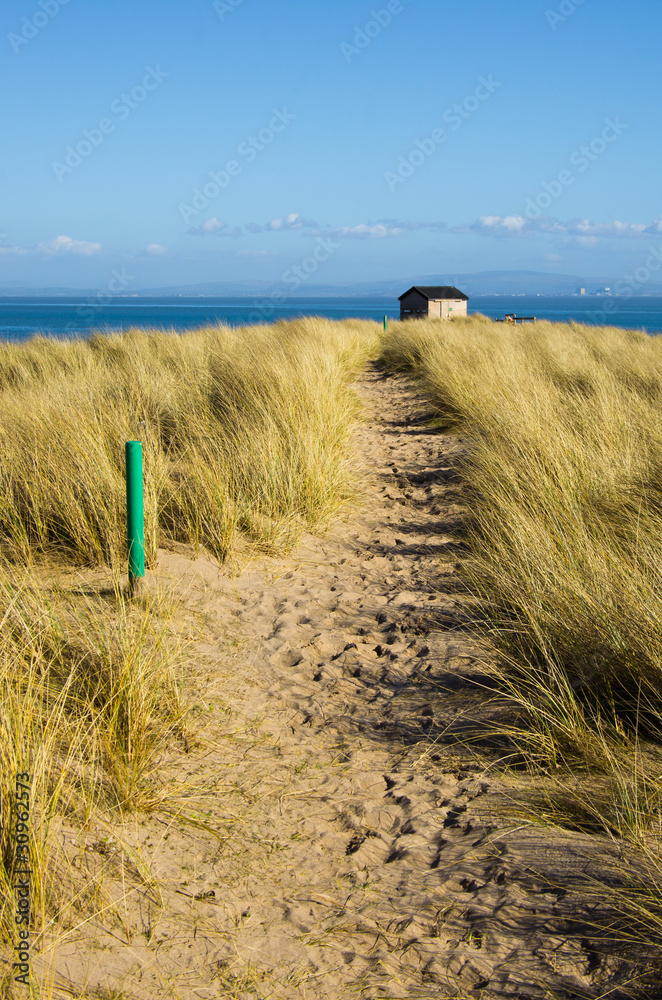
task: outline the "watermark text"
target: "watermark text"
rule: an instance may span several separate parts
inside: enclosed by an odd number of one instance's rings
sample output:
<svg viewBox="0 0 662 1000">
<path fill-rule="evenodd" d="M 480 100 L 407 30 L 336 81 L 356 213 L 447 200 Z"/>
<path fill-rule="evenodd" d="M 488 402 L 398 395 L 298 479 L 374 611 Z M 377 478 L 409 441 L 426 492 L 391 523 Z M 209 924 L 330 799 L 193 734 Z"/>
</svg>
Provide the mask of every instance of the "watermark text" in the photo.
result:
<svg viewBox="0 0 662 1000">
<path fill-rule="evenodd" d="M 626 274 L 613 285 L 613 296 L 606 297 L 600 310 L 589 313 L 591 320 L 598 325 L 604 325 L 609 322 L 609 317 L 620 309 L 648 284 L 656 274 L 662 270 L 662 245 L 655 247 L 651 245 L 648 249 L 648 257 L 630 274 Z"/>
<path fill-rule="evenodd" d="M 563 0 L 556 10 L 548 9 L 545 13 L 548 22 L 553 30 L 556 31 L 559 25 L 567 21 L 586 0 Z"/>
<path fill-rule="evenodd" d="M 147 97 L 149 93 L 157 89 L 169 75 L 158 66 L 156 68 L 146 67 L 146 72 L 141 82 L 135 86 L 127 93 L 123 93 L 110 104 L 110 111 L 115 119 L 103 117 L 95 128 L 82 130 L 82 138 L 74 145 L 67 145 L 63 161 L 53 161 L 51 165 L 55 175 L 60 182 L 82 164 L 105 140 L 106 136 L 115 131 L 118 122 L 124 121 Z"/>
<path fill-rule="evenodd" d="M 449 133 L 445 128 L 437 127 L 425 138 L 417 140 L 414 147 L 408 154 L 400 156 L 396 170 L 384 172 L 384 178 L 391 192 L 407 179 L 448 141 Z M 488 100 L 502 84 L 494 80 L 491 74 L 487 78 L 481 75 L 475 90 L 462 101 L 456 103 L 441 116 L 443 122 L 453 131 L 457 131 L 478 110 L 482 103 Z"/>
<path fill-rule="evenodd" d="M 245 1 L 243 0 L 214 0 L 213 7 L 222 22 L 227 14 L 231 13 Z"/>
<path fill-rule="evenodd" d="M 39 0 L 38 9 L 31 17 L 23 17 L 20 33 L 8 33 L 7 38 L 15 53 L 19 52 L 21 48 L 38 35 L 41 30 L 48 25 L 53 18 L 59 13 L 61 7 L 68 4 L 71 0 Z"/>
<path fill-rule="evenodd" d="M 607 118 L 604 127 L 599 135 L 573 152 L 569 158 L 569 162 L 580 173 L 584 172 L 607 151 L 609 147 L 630 127 L 617 116 L 615 119 Z M 565 189 L 575 183 L 576 175 L 572 170 L 564 169 L 558 173 L 556 178 L 548 182 L 542 182 L 541 189 L 535 197 L 526 199 L 525 213 L 529 219 L 536 219 L 545 211 L 563 194 Z"/>
<path fill-rule="evenodd" d="M 30 775 L 26 772 L 18 772 L 15 777 L 14 810 L 15 819 L 14 830 L 14 861 L 12 871 L 12 886 L 15 893 L 17 938 L 14 947 L 17 960 L 13 964 L 16 974 L 13 979 L 29 987 L 30 961 L 31 886 L 30 851 Z"/>
<path fill-rule="evenodd" d="M 250 164 L 273 142 L 277 135 L 283 132 L 296 117 L 284 108 L 274 108 L 272 116 L 267 125 L 240 143 L 237 148 L 237 155 L 243 159 L 244 164 L 239 159 L 230 159 L 220 171 L 210 171 L 208 175 L 210 180 L 199 187 L 193 189 L 190 202 L 179 204 L 179 211 L 186 224 L 196 217 L 232 183 L 233 179 L 241 175 L 245 164 Z"/>
<path fill-rule="evenodd" d="M 69 322 L 65 328 L 65 333 L 74 333 L 80 331 L 81 327 L 87 327 L 103 309 L 105 305 L 115 297 L 123 294 L 130 283 L 135 280 L 135 276 L 126 273 L 126 268 L 119 270 L 113 269 L 109 280 L 105 289 L 101 289 L 95 294 L 89 297 L 77 307 L 76 313 L 81 322 Z"/>
<path fill-rule="evenodd" d="M 371 43 L 378 36 L 392 23 L 393 17 L 403 13 L 405 8 L 401 0 L 389 0 L 382 10 L 371 9 L 370 14 L 371 19 L 362 27 L 355 27 L 352 43 L 344 42 L 340 43 L 340 50 L 348 64 L 353 58 L 361 54 Z"/>
<path fill-rule="evenodd" d="M 311 254 L 302 259 L 300 263 L 290 267 L 281 275 L 281 284 L 287 288 L 290 293 L 295 292 L 319 270 L 320 265 L 326 262 L 339 249 L 340 244 L 327 238 L 318 237 L 314 249 Z M 272 318 L 278 305 L 286 300 L 287 296 L 283 288 L 276 288 L 266 298 L 255 303 L 255 311 L 249 315 L 249 319 L 254 322 L 263 322 Z"/>
</svg>

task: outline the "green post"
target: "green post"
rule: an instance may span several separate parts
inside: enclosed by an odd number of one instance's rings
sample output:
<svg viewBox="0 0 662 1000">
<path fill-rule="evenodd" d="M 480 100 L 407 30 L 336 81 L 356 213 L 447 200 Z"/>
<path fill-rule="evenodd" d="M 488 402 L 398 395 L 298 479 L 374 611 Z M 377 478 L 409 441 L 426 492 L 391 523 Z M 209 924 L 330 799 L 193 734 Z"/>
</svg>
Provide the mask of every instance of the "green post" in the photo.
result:
<svg viewBox="0 0 662 1000">
<path fill-rule="evenodd" d="M 129 587 L 131 594 L 140 590 L 145 574 L 144 513 L 143 485 L 142 443 L 138 441 L 127 441 L 126 446 L 127 527 L 128 563 Z"/>
<path fill-rule="evenodd" d="M 384 332 L 386 333 L 388 329 L 388 319 L 387 315 L 384 315 Z"/>
</svg>

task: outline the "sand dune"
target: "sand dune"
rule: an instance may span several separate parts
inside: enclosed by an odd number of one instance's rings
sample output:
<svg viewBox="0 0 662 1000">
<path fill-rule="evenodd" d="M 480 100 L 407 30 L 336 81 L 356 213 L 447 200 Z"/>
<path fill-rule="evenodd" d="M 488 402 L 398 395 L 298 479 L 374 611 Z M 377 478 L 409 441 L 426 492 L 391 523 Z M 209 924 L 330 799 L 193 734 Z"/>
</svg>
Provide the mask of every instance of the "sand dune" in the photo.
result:
<svg viewBox="0 0 662 1000">
<path fill-rule="evenodd" d="M 587 893 L 587 879 L 610 863 L 608 843 L 532 824 L 523 816 L 514 782 L 488 769 L 489 746 L 472 743 L 496 708 L 490 688 L 493 653 L 473 619 L 475 608 L 455 573 L 463 556 L 461 496 L 454 465 L 467 443 L 430 428 L 426 406 L 405 380 L 374 369 L 357 386 L 366 406 L 367 421 L 356 429 L 355 460 L 368 489 L 363 509 L 321 538 L 307 535 L 293 556 L 253 558 L 231 575 L 210 558 L 164 549 L 148 586 L 169 580 L 186 611 L 206 632 L 191 674 L 198 677 L 200 744 L 169 763 L 173 812 L 139 817 L 112 831 L 94 828 L 83 838 L 63 829 L 63 839 L 92 882 L 104 875 L 104 893 L 121 899 L 122 920 L 93 920 L 68 934 L 44 960 L 54 959 L 58 983 L 86 996 L 293 998 L 455 997 L 598 997 L 623 976 L 614 947 L 602 946 L 589 927 L 597 903 Z"/>
</svg>

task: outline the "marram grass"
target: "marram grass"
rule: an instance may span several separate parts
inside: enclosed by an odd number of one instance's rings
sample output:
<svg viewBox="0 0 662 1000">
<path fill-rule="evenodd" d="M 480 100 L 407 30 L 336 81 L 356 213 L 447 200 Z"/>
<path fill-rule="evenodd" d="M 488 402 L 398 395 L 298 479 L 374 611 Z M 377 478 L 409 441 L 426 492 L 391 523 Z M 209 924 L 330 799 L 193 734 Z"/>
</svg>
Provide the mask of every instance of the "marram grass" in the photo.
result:
<svg viewBox="0 0 662 1000">
<path fill-rule="evenodd" d="M 616 937 L 642 955 L 643 941 L 659 957 L 662 947 L 662 338 L 615 328 L 591 328 L 573 324 L 497 325 L 483 316 L 392 325 L 382 347 L 382 363 L 413 375 L 437 409 L 437 424 L 460 433 L 468 450 L 461 464 L 469 555 L 461 569 L 470 588 L 480 597 L 482 624 L 489 628 L 501 653 L 498 673 L 512 712 L 498 728 L 510 745 L 509 758 L 531 769 L 542 783 L 542 800 L 530 810 L 533 821 L 604 835 L 635 845 L 635 867 L 625 861 L 611 881 L 608 875 L 593 888 L 600 905 L 609 900 L 624 921 Z"/>
<path fill-rule="evenodd" d="M 241 536 L 266 546 L 291 543 L 302 529 L 325 522 L 352 494 L 345 446 L 357 405 L 348 383 L 377 339 L 371 323 L 335 324 L 315 318 L 272 326 L 237 329 L 210 327 L 183 334 L 139 330 L 62 343 L 37 338 L 23 345 L 0 347 L 0 547 L 9 557 L 22 562 L 53 554 L 77 563 L 118 565 L 125 557 L 124 442 L 133 438 L 143 441 L 147 563 L 153 566 L 159 539 L 168 538 L 206 547 L 223 561 Z"/>
<path fill-rule="evenodd" d="M 101 594 L 82 586 L 66 590 L 42 585 L 29 571 L 23 575 L 5 565 L 0 574 L 0 838 L 0 939 L 12 940 L 14 905 L 11 874 L 15 858 L 14 776 L 28 774 L 32 910 L 37 928 L 43 927 L 54 909 L 64 915 L 75 912 L 76 892 L 61 900 L 61 861 L 54 832 L 59 818 L 83 830 L 95 815 L 155 808 L 168 794 L 158 780 L 158 764 L 165 751 L 186 746 L 185 723 L 186 710 L 180 689 L 183 642 L 171 625 L 173 610 L 166 598 L 154 595 L 140 605 L 126 599 L 118 583 Z"/>
<path fill-rule="evenodd" d="M 469 498 L 469 573 L 510 651 L 547 664 L 549 671 L 562 670 L 553 684 L 567 684 L 576 692 L 609 694 L 623 708 L 655 698 L 662 690 L 662 339 L 630 331 L 543 323 L 513 327 L 477 317 L 446 323 L 410 323 L 397 326 L 385 343 L 383 357 L 389 364 L 413 369 L 448 426 L 458 427 L 470 445 L 463 472 Z"/>
</svg>

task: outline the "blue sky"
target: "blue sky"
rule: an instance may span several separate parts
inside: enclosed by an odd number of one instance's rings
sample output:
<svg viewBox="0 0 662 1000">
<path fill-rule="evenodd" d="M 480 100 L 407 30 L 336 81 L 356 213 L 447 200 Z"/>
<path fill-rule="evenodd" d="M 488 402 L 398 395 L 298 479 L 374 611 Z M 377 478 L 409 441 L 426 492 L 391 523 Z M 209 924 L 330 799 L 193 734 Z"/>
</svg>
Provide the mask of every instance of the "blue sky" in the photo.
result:
<svg viewBox="0 0 662 1000">
<path fill-rule="evenodd" d="M 3 150 L 0 165 L 0 286 L 22 281 L 35 286 L 106 286 L 114 272 L 124 276 L 128 288 L 242 279 L 275 280 L 316 253 L 316 284 L 487 270 L 520 269 L 617 277 L 643 264 L 653 247 L 662 250 L 660 83 L 661 5 L 653 0 L 635 0 L 626 7 L 615 0 L 466 0 L 461 4 L 432 0 L 190 0 L 185 4 L 171 0 L 5 0 L 0 15 Z"/>
</svg>

